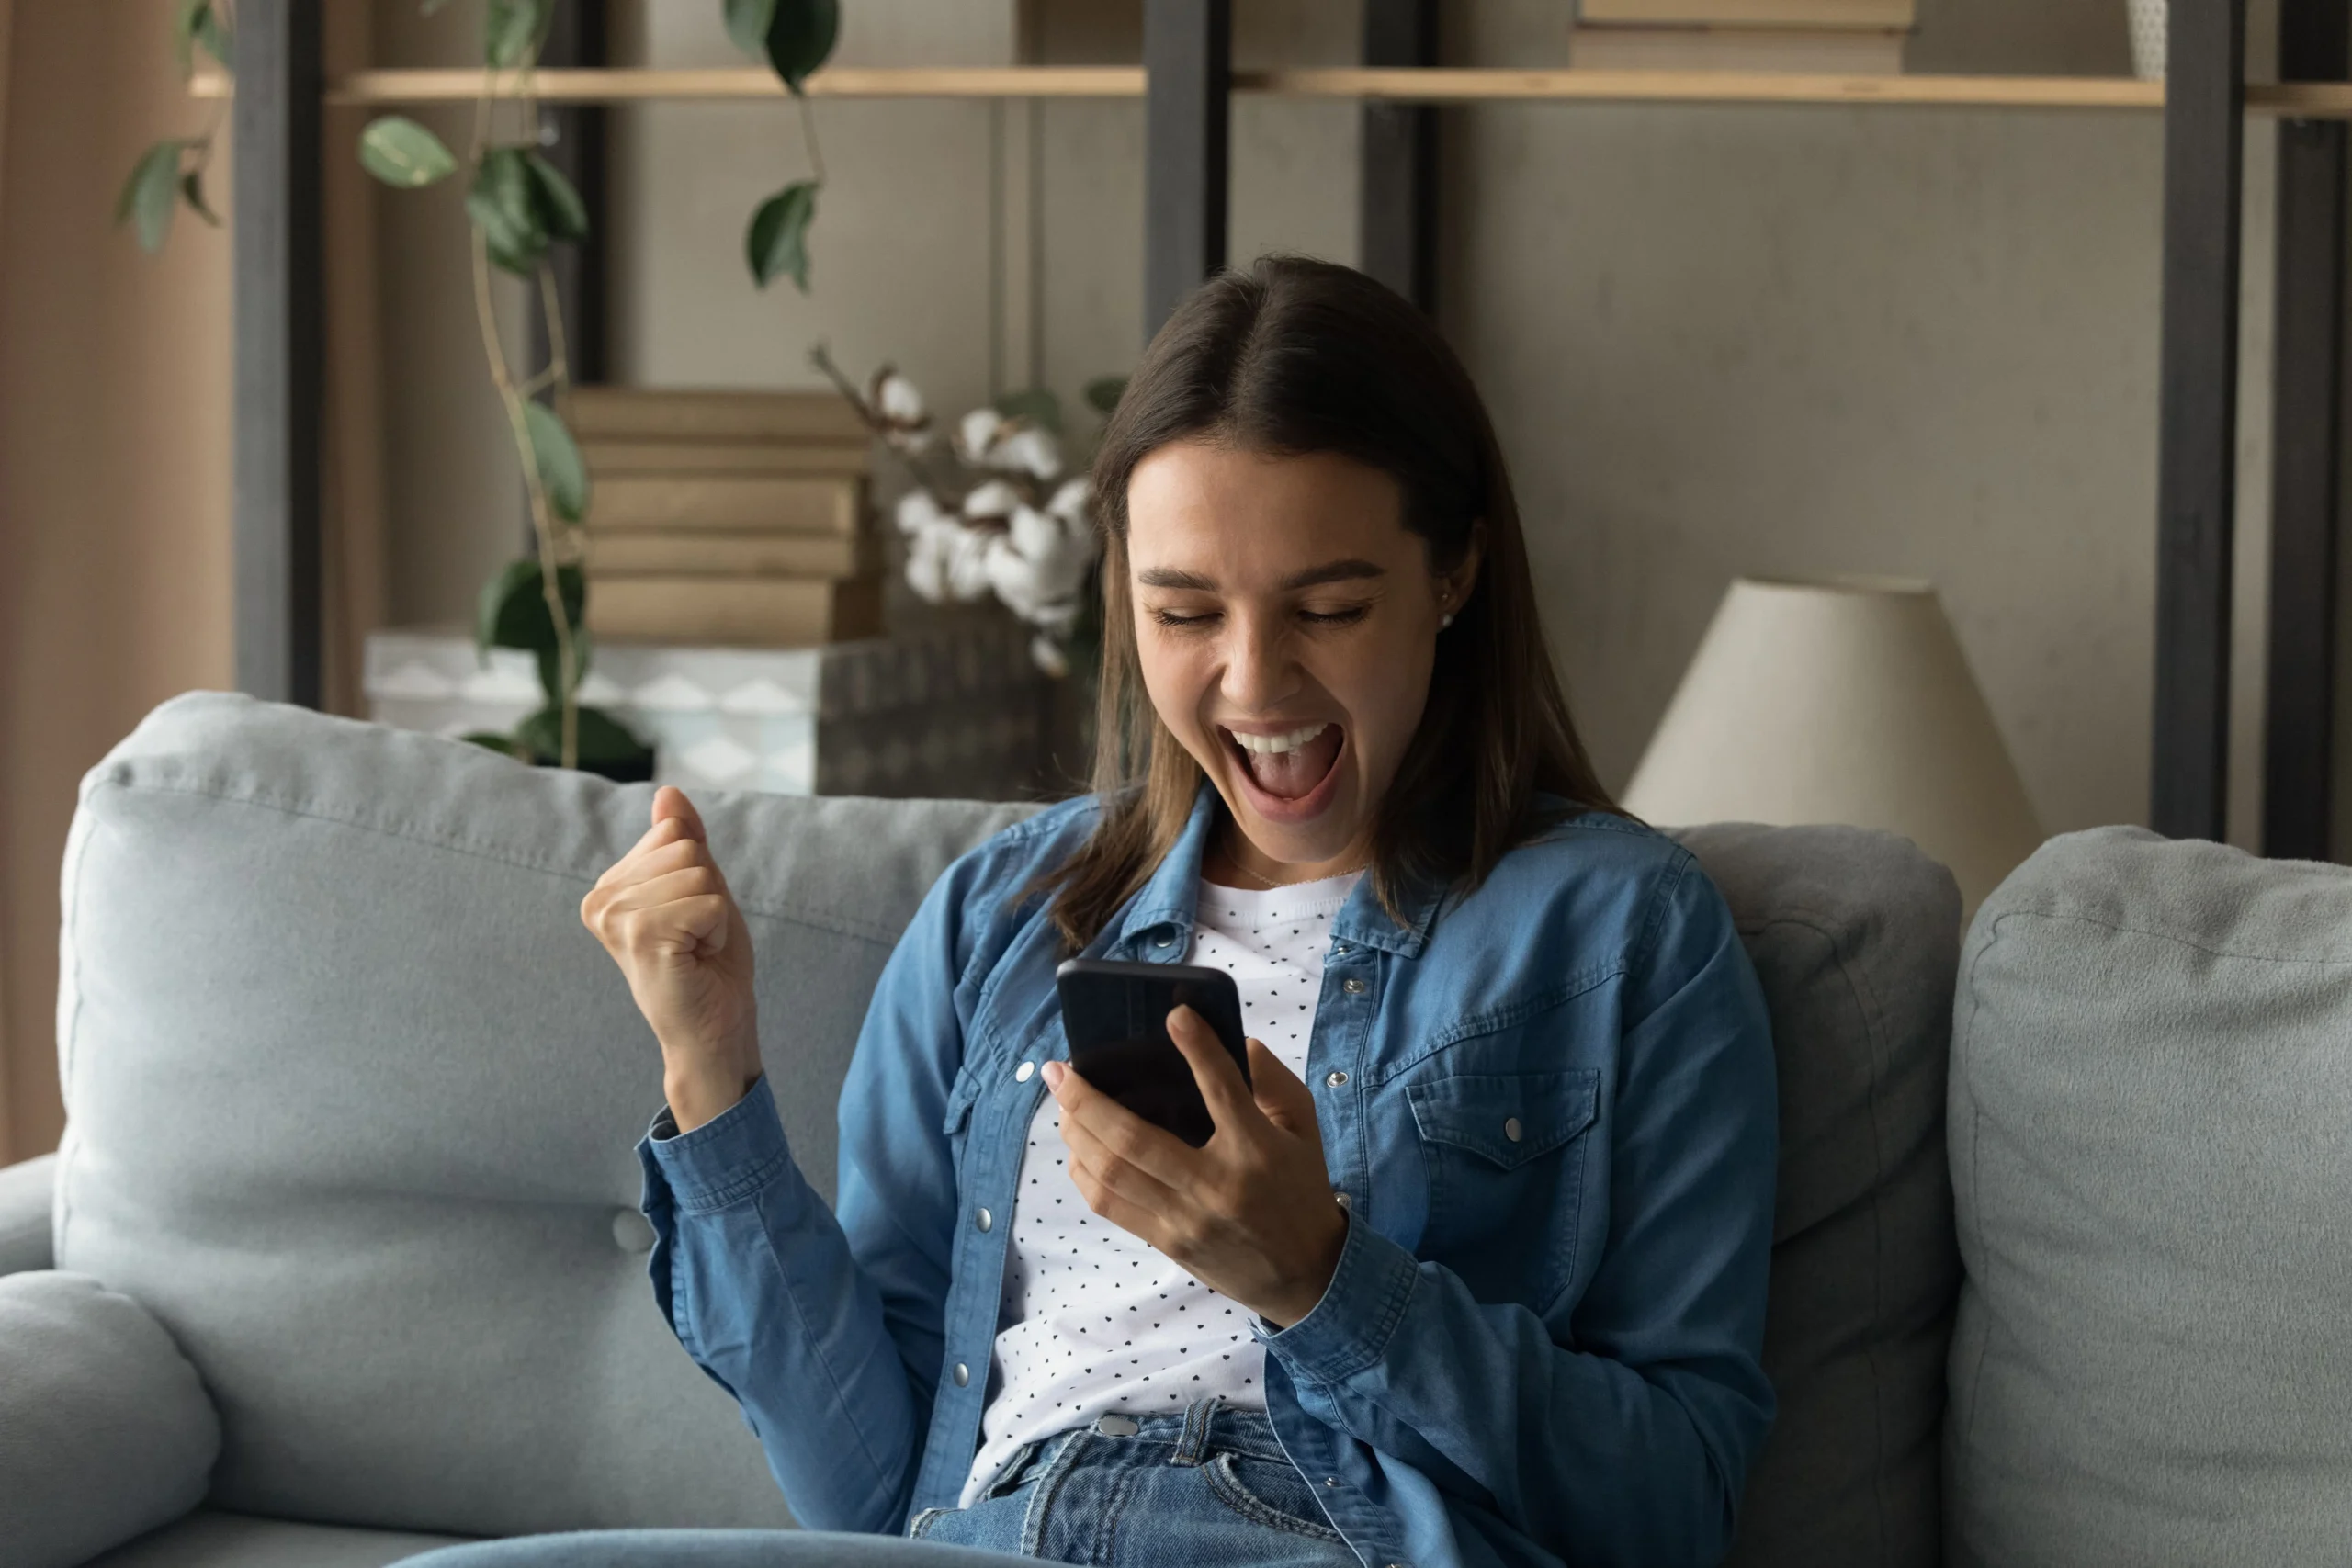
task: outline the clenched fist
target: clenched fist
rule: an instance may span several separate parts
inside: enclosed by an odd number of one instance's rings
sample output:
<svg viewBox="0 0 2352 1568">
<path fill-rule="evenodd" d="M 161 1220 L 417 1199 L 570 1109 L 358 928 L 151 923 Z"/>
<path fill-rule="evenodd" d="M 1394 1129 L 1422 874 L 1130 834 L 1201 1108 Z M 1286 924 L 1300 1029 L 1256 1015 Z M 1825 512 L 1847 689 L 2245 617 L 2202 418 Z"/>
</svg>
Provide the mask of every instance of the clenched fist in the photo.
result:
<svg viewBox="0 0 2352 1568">
<path fill-rule="evenodd" d="M 745 922 L 707 846 L 705 826 L 683 790 L 664 785 L 654 794 L 650 829 L 625 856 L 605 872 L 582 903 L 581 918 L 618 964 L 663 1053 L 665 1096 L 680 1131 L 691 1131 L 738 1102 L 762 1072 L 757 1042 L 751 942 Z"/>
</svg>

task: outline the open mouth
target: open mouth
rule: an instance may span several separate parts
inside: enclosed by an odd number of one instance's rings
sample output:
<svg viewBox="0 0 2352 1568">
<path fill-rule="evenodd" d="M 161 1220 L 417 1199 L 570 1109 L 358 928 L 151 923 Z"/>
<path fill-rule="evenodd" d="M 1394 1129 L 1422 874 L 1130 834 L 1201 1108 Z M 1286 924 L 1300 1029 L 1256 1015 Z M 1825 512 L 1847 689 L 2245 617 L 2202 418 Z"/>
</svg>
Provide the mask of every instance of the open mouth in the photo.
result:
<svg viewBox="0 0 2352 1568">
<path fill-rule="evenodd" d="M 1238 761 L 1261 806 L 1270 815 L 1285 818 L 1310 815 L 1327 802 L 1345 738 L 1340 725 L 1324 721 L 1302 724 L 1290 729 L 1271 733 L 1238 733 L 1220 727 L 1220 731 Z"/>
</svg>

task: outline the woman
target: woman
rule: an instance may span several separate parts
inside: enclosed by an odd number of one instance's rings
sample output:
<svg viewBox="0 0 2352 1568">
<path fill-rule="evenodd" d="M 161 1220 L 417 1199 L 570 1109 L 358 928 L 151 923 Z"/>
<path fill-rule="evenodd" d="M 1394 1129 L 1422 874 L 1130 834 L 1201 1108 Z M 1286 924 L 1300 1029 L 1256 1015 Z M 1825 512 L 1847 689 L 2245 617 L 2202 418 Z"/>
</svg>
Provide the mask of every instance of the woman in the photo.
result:
<svg viewBox="0 0 2352 1568">
<path fill-rule="evenodd" d="M 1577 739 L 1544 648 L 1513 496 L 1484 409 L 1461 366 L 1419 311 L 1350 269 L 1272 257 L 1204 285 L 1156 337 L 1110 423 L 1094 471 L 1104 530 L 1105 650 L 1095 793 L 1035 816 L 962 858 L 932 889 L 881 977 L 842 1098 L 839 1208 L 829 1213 L 792 1166 L 761 1068 L 746 931 L 683 795 L 661 791 L 650 830 L 583 904 L 662 1044 L 668 1108 L 644 1145 L 657 1293 L 686 1348 L 738 1398 L 802 1523 L 1101 1563 L 1707 1563 L 1722 1556 L 1773 1398 L 1759 1366 L 1775 1160 L 1774 1072 L 1762 998 L 1721 898 L 1683 849 L 1612 810 Z M 1052 972 L 1069 954 L 1217 964 L 1236 975 L 1249 1026 L 1250 1088 L 1189 1010 L 1170 1021 L 1217 1123 L 1200 1149 L 1141 1121 L 1066 1068 Z"/>
</svg>

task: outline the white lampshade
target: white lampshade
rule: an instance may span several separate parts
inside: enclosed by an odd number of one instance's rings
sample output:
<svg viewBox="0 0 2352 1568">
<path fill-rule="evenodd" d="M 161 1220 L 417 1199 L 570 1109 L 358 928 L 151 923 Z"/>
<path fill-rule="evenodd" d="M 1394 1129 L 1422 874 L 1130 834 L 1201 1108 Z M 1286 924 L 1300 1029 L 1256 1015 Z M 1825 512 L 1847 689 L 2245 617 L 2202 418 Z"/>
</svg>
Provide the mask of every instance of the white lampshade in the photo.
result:
<svg viewBox="0 0 2352 1568">
<path fill-rule="evenodd" d="M 1953 872 L 1970 916 L 2002 878 L 2035 849 L 2042 838 L 2022 786 L 1931 584 L 1905 579 L 1837 578 L 1817 581 L 1738 580 L 1730 587 L 1623 798 L 1627 809 L 1653 823 L 1680 825 L 1739 819 L 1781 825 L 1838 823 L 1899 832 Z"/>
</svg>

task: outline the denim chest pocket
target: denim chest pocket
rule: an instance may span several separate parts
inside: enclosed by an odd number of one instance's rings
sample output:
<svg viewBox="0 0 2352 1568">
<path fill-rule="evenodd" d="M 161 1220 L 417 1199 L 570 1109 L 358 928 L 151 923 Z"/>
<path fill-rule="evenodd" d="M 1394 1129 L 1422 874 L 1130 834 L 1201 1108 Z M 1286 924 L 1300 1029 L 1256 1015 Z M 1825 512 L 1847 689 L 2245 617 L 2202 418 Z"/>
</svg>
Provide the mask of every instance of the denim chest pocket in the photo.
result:
<svg viewBox="0 0 2352 1568">
<path fill-rule="evenodd" d="M 1599 1113 L 1600 1074 L 1595 1068 L 1539 1073 L 1454 1076 L 1405 1086 L 1419 1135 L 1428 1184 L 1429 1213 L 1419 1255 L 1454 1269 L 1482 1301 L 1516 1301 L 1540 1311 L 1547 1308 L 1569 1281 L 1579 1239 L 1587 1147 Z"/>
</svg>

